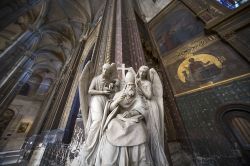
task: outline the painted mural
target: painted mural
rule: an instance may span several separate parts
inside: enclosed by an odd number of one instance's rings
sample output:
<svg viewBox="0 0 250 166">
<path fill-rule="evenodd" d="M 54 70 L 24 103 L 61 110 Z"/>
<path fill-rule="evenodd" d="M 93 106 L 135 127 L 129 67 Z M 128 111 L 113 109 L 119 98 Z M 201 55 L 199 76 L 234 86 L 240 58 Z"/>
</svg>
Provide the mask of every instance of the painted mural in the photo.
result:
<svg viewBox="0 0 250 166">
<path fill-rule="evenodd" d="M 186 42 L 191 39 L 196 37 L 199 35 L 203 34 L 203 24 L 193 15 L 191 11 L 181 4 L 179 4 L 171 10 L 165 9 L 162 14 L 155 19 L 151 24 L 150 22 L 150 28 L 153 39 L 154 40 L 160 55 L 164 55 L 171 50 Z"/>
<path fill-rule="evenodd" d="M 201 82 L 201 83 L 211 79 L 214 77 L 218 76 L 221 73 L 222 69 L 223 60 L 221 60 L 218 58 L 212 55 L 206 54 L 200 54 L 196 55 L 190 55 L 185 57 L 188 57 L 184 60 L 182 62 L 179 66 L 177 72 L 178 78 L 179 78 L 181 82 L 185 83 L 189 82 L 190 83 Z"/>
<path fill-rule="evenodd" d="M 191 53 L 185 54 L 181 56 L 176 55 L 176 54 L 171 57 L 167 58 L 165 62 L 171 62 L 169 63 L 165 63 L 166 71 L 170 79 L 171 84 L 175 95 L 178 95 L 190 91 L 208 86 L 212 86 L 216 83 L 232 79 L 236 77 L 249 74 L 250 68 L 246 61 L 238 57 L 241 57 L 232 49 L 219 40 L 215 42 Z M 187 46 L 187 50 L 189 49 Z"/>
</svg>

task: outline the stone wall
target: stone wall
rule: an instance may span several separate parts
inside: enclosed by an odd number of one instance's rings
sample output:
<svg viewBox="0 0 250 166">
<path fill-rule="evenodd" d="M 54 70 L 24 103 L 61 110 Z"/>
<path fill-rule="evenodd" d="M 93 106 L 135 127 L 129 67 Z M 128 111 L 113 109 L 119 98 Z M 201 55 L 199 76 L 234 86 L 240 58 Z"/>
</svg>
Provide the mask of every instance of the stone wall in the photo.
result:
<svg viewBox="0 0 250 166">
<path fill-rule="evenodd" d="M 17 150 L 21 149 L 26 137 L 26 136 L 30 129 L 39 111 L 40 107 L 42 103 L 40 100 L 34 98 L 18 95 L 13 101 L 9 107 L 9 108 L 15 112 L 15 114 L 13 118 L 10 122 L 6 129 L 1 138 L 0 150 L 2 151 L 6 151 Z"/>
<path fill-rule="evenodd" d="M 195 93 L 179 97 L 177 97 L 177 101 L 181 115 L 185 125 L 188 135 L 190 141 L 194 152 L 194 156 L 197 163 L 208 165 L 221 165 L 234 166 L 240 164 L 238 158 L 240 157 L 237 151 L 238 151 L 225 135 L 221 128 L 216 120 L 216 116 L 220 107 L 231 104 L 239 103 L 244 104 L 250 104 L 250 78 L 246 78 L 240 80 L 210 89 Z"/>
</svg>

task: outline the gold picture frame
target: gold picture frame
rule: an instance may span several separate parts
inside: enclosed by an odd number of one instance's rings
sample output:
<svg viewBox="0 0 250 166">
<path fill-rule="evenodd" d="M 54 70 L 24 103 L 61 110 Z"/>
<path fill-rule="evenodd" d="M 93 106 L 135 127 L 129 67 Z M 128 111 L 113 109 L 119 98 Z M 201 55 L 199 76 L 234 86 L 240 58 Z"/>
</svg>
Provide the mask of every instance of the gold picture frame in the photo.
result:
<svg viewBox="0 0 250 166">
<path fill-rule="evenodd" d="M 17 133 L 25 133 L 27 130 L 29 126 L 29 123 L 27 122 L 21 122 L 17 130 Z"/>
</svg>

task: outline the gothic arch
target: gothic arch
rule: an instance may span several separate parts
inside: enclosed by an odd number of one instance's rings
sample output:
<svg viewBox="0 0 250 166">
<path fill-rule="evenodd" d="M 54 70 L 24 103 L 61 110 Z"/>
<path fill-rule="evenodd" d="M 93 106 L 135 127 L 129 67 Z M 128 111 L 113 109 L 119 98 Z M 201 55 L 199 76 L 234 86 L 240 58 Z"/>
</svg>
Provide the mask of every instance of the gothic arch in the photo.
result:
<svg viewBox="0 0 250 166">
<path fill-rule="evenodd" d="M 241 155 L 246 159 L 242 162 L 250 162 L 250 110 L 250 105 L 242 104 L 231 104 L 222 107 L 218 110 L 216 119 L 220 129 L 224 131 L 222 132 L 226 134 L 225 135 L 236 149 L 241 151 Z"/>
<path fill-rule="evenodd" d="M 40 18 L 42 13 L 41 10 L 41 6 L 43 6 L 45 5 L 41 3 L 37 3 L 32 9 L 27 11 L 18 17 L 17 17 L 16 21 L 11 23 L 7 25 L 2 29 L 0 31 L 0 38 L 1 42 L 0 46 L 0 50 L 4 50 L 13 44 L 15 40 L 16 40 L 31 27 L 34 27 L 37 23 L 37 22 Z M 14 9 L 15 7 L 13 6 L 17 5 L 17 8 L 21 8 L 19 7 L 21 6 L 18 7 L 18 4 L 14 4 L 12 6 L 8 6 L 8 4 L 4 9 L 12 11 L 10 12 L 15 12 L 11 10 L 16 10 Z M 5 16 L 7 19 L 9 13 L 7 11 L 7 15 Z"/>
</svg>

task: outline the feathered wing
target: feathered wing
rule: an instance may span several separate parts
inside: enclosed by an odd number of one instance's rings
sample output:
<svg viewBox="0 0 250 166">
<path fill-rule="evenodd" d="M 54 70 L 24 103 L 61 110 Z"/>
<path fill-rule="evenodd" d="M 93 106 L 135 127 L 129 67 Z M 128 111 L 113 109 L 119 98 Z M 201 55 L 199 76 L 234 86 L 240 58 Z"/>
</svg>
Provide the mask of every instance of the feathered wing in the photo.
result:
<svg viewBox="0 0 250 166">
<path fill-rule="evenodd" d="M 80 108 L 82 116 L 84 127 L 84 128 L 86 132 L 86 128 L 89 114 L 89 98 L 88 91 L 90 84 L 90 82 L 93 77 L 93 66 L 91 61 L 89 61 L 85 66 L 81 74 L 79 81 L 79 90 L 80 104 Z"/>
<path fill-rule="evenodd" d="M 116 79 L 117 77 L 117 68 L 115 63 L 113 63 L 109 66 L 111 66 L 111 70 L 112 76 L 111 75 L 112 78 L 110 79 Z"/>
<path fill-rule="evenodd" d="M 159 118 L 159 120 L 156 125 L 158 129 L 159 133 L 159 138 L 161 139 L 160 141 L 163 146 L 164 146 L 164 114 L 163 97 L 163 88 L 162 83 L 158 74 L 154 68 L 151 68 L 149 71 L 150 80 L 152 84 L 153 97 L 152 100 L 155 100 L 157 104 L 159 109 L 157 110 L 159 111 L 158 113 L 154 112 L 152 113 L 158 114 Z"/>
</svg>

